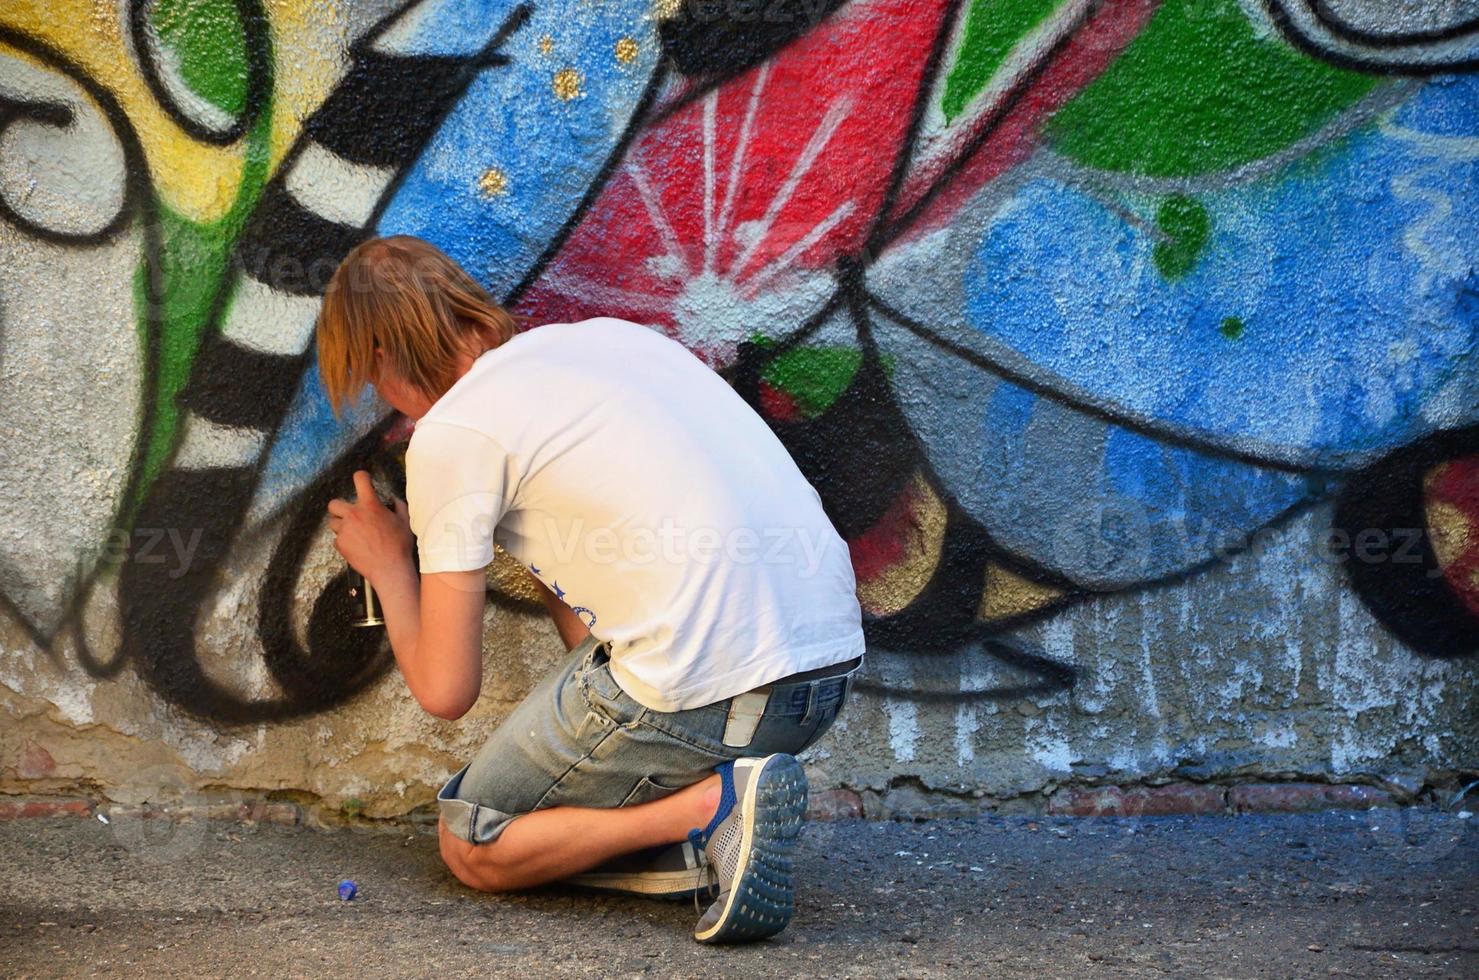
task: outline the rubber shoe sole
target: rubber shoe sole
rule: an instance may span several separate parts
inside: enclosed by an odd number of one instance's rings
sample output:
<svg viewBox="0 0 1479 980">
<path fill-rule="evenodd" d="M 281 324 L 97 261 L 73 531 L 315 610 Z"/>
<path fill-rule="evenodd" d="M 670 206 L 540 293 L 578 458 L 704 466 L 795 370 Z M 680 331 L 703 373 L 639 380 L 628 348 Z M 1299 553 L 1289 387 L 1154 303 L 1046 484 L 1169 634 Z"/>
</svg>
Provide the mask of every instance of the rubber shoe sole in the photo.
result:
<svg viewBox="0 0 1479 980">
<path fill-rule="evenodd" d="M 790 755 L 775 755 L 751 770 L 741 806 L 742 838 L 740 859 L 720 916 L 714 925 L 694 935 L 697 941 L 714 944 L 751 941 L 780 933 L 790 921 L 794 910 L 794 849 L 802 828 L 807 800 L 807 781 L 801 765 Z"/>
<path fill-rule="evenodd" d="M 696 883 L 699 871 L 668 871 L 587 873 L 567 879 L 565 883 L 577 887 L 599 891 L 675 900 L 687 900 L 695 897 L 712 900 L 716 896 L 718 887 L 707 871 L 702 872 L 701 883 Z"/>
</svg>

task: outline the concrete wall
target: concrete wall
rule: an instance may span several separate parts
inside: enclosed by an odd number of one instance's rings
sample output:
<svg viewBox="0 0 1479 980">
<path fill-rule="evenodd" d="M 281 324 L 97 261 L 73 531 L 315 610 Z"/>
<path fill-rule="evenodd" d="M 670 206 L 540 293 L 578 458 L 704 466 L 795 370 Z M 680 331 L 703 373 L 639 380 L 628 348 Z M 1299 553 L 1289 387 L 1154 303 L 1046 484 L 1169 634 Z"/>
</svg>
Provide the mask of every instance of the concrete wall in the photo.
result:
<svg viewBox="0 0 1479 980">
<path fill-rule="evenodd" d="M 348 630 L 344 578 L 320 515 L 359 464 L 393 474 L 406 434 L 367 400 L 341 425 L 328 414 L 308 349 L 317 295 L 341 254 L 368 233 L 415 233 L 439 243 L 518 310 L 542 321 L 618 313 L 674 335 L 724 371 L 785 439 L 851 545 L 874 652 L 857 702 L 810 762 L 817 787 L 851 786 L 879 813 L 910 808 L 925 789 L 973 800 L 1032 795 L 1068 782 L 1265 777 L 1440 779 L 1479 762 L 1473 655 L 1479 640 L 1479 294 L 1476 290 L 1479 88 L 1475 3 L 1389 4 L 1366 0 L 701 0 L 424 0 L 406 5 L 247 0 L 19 1 L 0 11 L 0 753 L 0 793 L 99 792 L 119 800 L 232 791 L 282 793 L 377 816 L 421 805 L 560 652 L 553 632 L 502 568 L 488 607 L 487 693 L 472 716 L 448 725 L 419 712 L 394 673 L 378 632 Z"/>
</svg>

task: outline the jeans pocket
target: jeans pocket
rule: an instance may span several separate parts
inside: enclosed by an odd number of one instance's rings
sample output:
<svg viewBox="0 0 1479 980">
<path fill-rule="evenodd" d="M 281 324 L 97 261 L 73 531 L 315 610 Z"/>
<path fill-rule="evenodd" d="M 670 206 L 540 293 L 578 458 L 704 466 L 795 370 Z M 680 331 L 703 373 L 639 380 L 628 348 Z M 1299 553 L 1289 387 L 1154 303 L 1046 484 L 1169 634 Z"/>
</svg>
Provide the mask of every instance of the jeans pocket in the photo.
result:
<svg viewBox="0 0 1479 980">
<path fill-rule="evenodd" d="M 611 674 L 608 662 L 603 660 L 585 669 L 579 680 L 580 692 L 587 706 L 593 711 L 619 725 L 626 726 L 636 722 L 645 709 L 624 692 Z"/>
<path fill-rule="evenodd" d="M 843 701 L 839 699 L 828 707 L 818 711 L 812 721 L 812 729 L 806 738 L 803 748 L 808 747 L 816 742 L 830 729 L 837 718 L 843 705 Z"/>
<path fill-rule="evenodd" d="M 621 807 L 634 806 L 664 798 L 685 787 L 660 781 L 650 776 L 641 778 L 636 785 L 620 804 Z"/>
<path fill-rule="evenodd" d="M 828 730 L 835 720 L 841 707 L 841 701 L 835 700 L 824 705 L 814 707 L 809 717 L 802 713 L 783 712 L 774 714 L 769 713 L 762 719 L 751 744 L 744 750 L 744 754 L 756 756 L 779 752 L 795 755 L 799 753 L 812 744 Z"/>
</svg>

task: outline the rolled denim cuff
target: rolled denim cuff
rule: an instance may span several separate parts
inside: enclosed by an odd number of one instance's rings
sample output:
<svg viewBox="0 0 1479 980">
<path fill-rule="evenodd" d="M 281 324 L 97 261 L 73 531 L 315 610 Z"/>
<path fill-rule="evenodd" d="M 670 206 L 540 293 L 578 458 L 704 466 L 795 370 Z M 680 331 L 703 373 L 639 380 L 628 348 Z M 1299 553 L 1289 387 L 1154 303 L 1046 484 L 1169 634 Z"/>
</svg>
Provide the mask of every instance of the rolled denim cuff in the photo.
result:
<svg viewBox="0 0 1479 980">
<path fill-rule="evenodd" d="M 488 806 L 461 799 L 456 796 L 462 780 L 469 767 L 465 766 L 445 783 L 437 797 L 442 822 L 448 831 L 458 838 L 473 844 L 483 844 L 495 841 L 514 816 Z"/>
</svg>

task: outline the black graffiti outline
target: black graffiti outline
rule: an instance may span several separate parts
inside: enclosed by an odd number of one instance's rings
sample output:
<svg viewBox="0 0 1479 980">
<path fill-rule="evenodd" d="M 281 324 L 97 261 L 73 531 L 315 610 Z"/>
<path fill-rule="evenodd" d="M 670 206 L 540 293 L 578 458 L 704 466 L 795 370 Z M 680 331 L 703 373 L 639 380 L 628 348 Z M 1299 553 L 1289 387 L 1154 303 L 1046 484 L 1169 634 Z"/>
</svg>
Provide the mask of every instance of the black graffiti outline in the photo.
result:
<svg viewBox="0 0 1479 980">
<path fill-rule="evenodd" d="M 0 219 L 11 224 L 28 236 L 54 244 L 75 246 L 100 245 L 121 233 L 131 220 L 137 203 L 131 183 L 125 176 L 123 198 L 115 214 L 97 231 L 72 232 L 50 228 L 31 220 L 16 210 L 0 192 Z M 11 125 L 22 120 L 39 123 L 63 130 L 71 128 L 75 121 L 71 107 L 63 103 L 34 100 L 16 100 L 0 95 L 0 138 Z"/>
<path fill-rule="evenodd" d="M 964 144 L 902 215 L 893 213 L 917 149 L 918 131 L 938 80 L 943 55 L 964 4 L 959 0 L 951 7 L 937 37 L 913 107 L 909 131 L 890 174 L 887 194 L 877 211 L 866 245 L 858 256 L 838 259 L 839 289 L 796 330 L 770 341 L 763 354 L 769 360 L 795 347 L 817 331 L 845 301 L 855 308 L 859 298 L 907 328 L 912 321 L 862 289 L 861 278 L 869 263 L 923 215 L 956 174 L 971 163 L 974 156 L 1084 27 L 1094 22 L 1107 3 L 1099 0 L 1086 6 L 1068 30 L 1021 77 Z M 1183 433 L 1170 432 L 1084 404 L 1009 371 L 995 362 L 984 366 L 1025 387 L 1128 430 L 1199 453 L 1272 470 L 1330 479 L 1322 489 L 1314 489 L 1263 523 L 1241 545 L 1169 574 L 1122 588 L 1095 590 L 1066 583 L 1065 596 L 1036 609 L 993 623 L 966 622 L 951 630 L 957 643 L 981 635 L 989 636 L 1063 610 L 1068 605 L 1128 588 L 1151 589 L 1170 587 L 1225 563 L 1229 557 L 1252 548 L 1252 539 L 1261 531 L 1283 527 L 1330 497 L 1337 478 L 1349 473 L 1349 468 L 1287 462 L 1206 442 Z M 919 634 L 910 628 L 916 620 L 939 628 L 939 585 L 933 579 L 905 611 L 869 624 L 870 638 L 898 631 L 918 643 Z M 1049 582 L 1059 577 L 992 542 L 993 548 L 978 550 L 977 572 L 990 560 Z M 649 124 L 656 125 L 700 97 L 717 83 L 710 79 L 657 112 Z M 732 384 L 753 365 L 735 364 L 724 372 Z M 952 513 L 947 523 L 947 543 L 958 534 L 960 514 Z M 925 340 L 946 349 L 953 345 L 925 327 Z M 1050 684 L 1072 682 L 1049 666 Z M 921 453 L 914 467 L 928 469 L 928 461 Z M 937 577 L 948 563 L 943 556 L 935 571 Z M 945 506 L 958 511 L 958 506 L 946 495 Z M 977 355 L 961 347 L 955 354 Z M 934 487 L 943 486 L 931 472 Z M 909 697 L 908 690 L 891 692 Z M 977 524 L 976 532 L 990 539 Z"/>
<path fill-rule="evenodd" d="M 1008 364 L 955 342 L 870 293 L 869 303 L 891 321 L 933 346 L 1045 399 L 1056 402 L 1075 411 L 1156 441 L 1210 456 L 1287 474 L 1337 477 L 1351 472 L 1351 468 L 1288 461 L 1226 446 L 1176 429 L 1161 426 L 1126 413 L 1117 412 L 1107 406 L 1086 402 L 1026 374 Z"/>
<path fill-rule="evenodd" d="M 1479 69 L 1479 56 L 1441 63 L 1412 62 L 1361 57 L 1350 53 L 1333 51 L 1319 44 L 1296 24 L 1286 6 L 1288 0 L 1261 0 L 1271 22 L 1283 38 L 1293 47 L 1312 58 L 1345 68 L 1370 74 L 1424 76 L 1458 73 Z"/>
<path fill-rule="evenodd" d="M 1416 532 L 1419 541 L 1409 546 L 1416 550 L 1415 561 L 1363 561 L 1346 554 L 1343 563 L 1350 585 L 1374 617 L 1410 648 L 1422 655 L 1444 659 L 1467 658 L 1479 653 L 1479 619 L 1449 585 L 1433 546 L 1427 518 L 1424 478 L 1434 467 L 1451 460 L 1479 455 L 1479 424 L 1440 431 L 1391 452 L 1352 479 L 1338 500 L 1332 527 L 1354 541 L 1357 535 L 1374 528 L 1387 534 Z"/>
<path fill-rule="evenodd" d="M 377 451 L 394 422 L 394 417 L 383 420 L 322 472 L 298 495 L 297 506 L 290 511 L 279 542 L 270 556 L 258 604 L 256 629 L 268 671 L 289 696 L 273 702 L 252 702 L 249 720 L 279 720 L 329 708 L 359 693 L 386 674 L 395 664 L 383 631 L 370 629 L 344 630 L 351 613 L 347 567 L 336 572 L 314 600 L 309 616 L 307 644 L 299 646 L 292 627 L 297 584 L 330 500 L 340 495 L 356 470 L 375 468 Z"/>
<path fill-rule="evenodd" d="M 1479 14 L 1441 28 L 1394 33 L 1384 33 L 1362 29 L 1341 18 L 1322 0 L 1303 0 L 1304 5 L 1316 19 L 1334 35 L 1353 42 L 1375 47 L 1402 47 L 1416 44 L 1454 40 L 1479 29 Z"/>
<path fill-rule="evenodd" d="M 236 142 L 250 130 L 267 106 L 273 82 L 272 51 L 269 23 L 261 0 L 233 0 L 243 32 L 243 44 L 247 57 L 247 73 L 243 110 L 225 129 L 216 129 L 201 123 L 182 109 L 169 89 L 160 70 L 149 26 L 149 8 L 154 0 L 130 0 L 127 16 L 129 35 L 141 75 L 155 101 L 170 119 L 191 137 L 201 142 L 221 146 Z"/>
<path fill-rule="evenodd" d="M 963 536 L 972 538 L 969 568 L 954 567 L 959 563 L 943 553 L 928 583 L 903 611 L 866 623 L 870 642 L 906 641 L 925 652 L 989 639 L 993 652 L 1010 651 L 1022 660 L 1016 665 L 1040 673 L 1042 684 L 1017 691 L 1022 696 L 1059 690 L 1074 683 L 1075 668 L 1024 651 L 1000 639 L 999 635 L 1100 595 L 1169 587 L 1221 565 L 1232 556 L 1251 549 L 1257 532 L 1285 526 L 1327 498 L 1329 490 L 1311 492 L 1261 524 L 1242 544 L 1163 576 L 1108 590 L 1084 587 L 1001 545 L 942 489 L 943 485 L 910 427 L 913 449 L 909 471 L 923 473 L 947 506 L 946 548 L 951 548 Z M 926 70 L 920 82 L 906 138 L 898 154 L 868 240 L 858 255 L 840 257 L 837 264 L 838 287 L 827 301 L 794 331 L 768 342 L 763 354 L 770 361 L 812 336 L 845 302 L 850 308 L 865 362 L 879 356 L 866 313 L 871 307 L 902 326 L 919 326 L 923 340 L 974 363 L 977 357 L 893 309 L 866 289 L 867 266 L 917 219 L 960 170 L 965 167 L 1041 76 L 1102 8 L 1102 1 L 1089 5 L 1070 28 L 1021 78 L 902 217 L 889 220 L 913 160 L 921 124 L 943 67 L 942 52 L 947 46 L 963 3 L 957 2 L 942 23 Z M 1029 611 L 994 622 L 979 622 L 971 613 L 976 605 L 947 601 L 946 577 L 983 582 L 985 567 L 993 562 L 1064 591 L 1062 596 Z M 1079 411 L 1164 442 L 1182 444 L 1191 451 L 1309 476 L 1338 476 L 1342 471 L 1269 460 L 1152 427 L 1084 405 L 993 363 L 981 366 Z M 738 362 L 722 373 L 755 405 L 757 397 L 745 391 L 754 381 L 755 364 Z M 912 697 L 909 690 L 887 689 L 896 696 Z M 766 420 L 781 433 L 787 424 Z M 946 694 L 924 692 L 923 699 Z"/>
<path fill-rule="evenodd" d="M 140 671 L 150 686 L 187 712 L 232 724 L 293 717 L 320 710 L 351 696 L 377 675 L 372 669 L 357 677 L 352 688 L 326 692 L 322 687 L 293 689 L 303 679 L 301 654 L 291 636 L 292 647 L 284 646 L 283 619 L 273 617 L 286 608 L 281 600 L 292 589 L 292 577 L 274 573 L 264 585 L 257 624 L 267 667 L 289 695 L 274 701 L 247 702 L 210 683 L 195 660 L 192 602 L 172 602 L 168 597 L 146 596 L 159 615 L 184 631 L 179 650 L 172 649 L 167 641 L 140 653 L 153 658 Z M 663 82 L 663 73 L 655 71 L 623 134 L 603 164 L 593 185 L 515 291 L 526 290 L 578 223 L 640 127 Z M 211 497 L 214 504 L 251 494 L 280 431 L 281 417 L 291 406 L 282 404 L 245 479 L 225 481 Z M 486 67 L 507 63 L 507 58 L 496 53 L 511 34 L 526 24 L 534 5 L 526 3 L 515 9 L 467 72 L 467 82 Z M 301 492 L 285 508 L 291 520 L 322 521 L 322 505 L 313 503 L 322 481 Z M 383 190 L 364 227 L 374 227 L 419 156 L 419 152 L 403 165 Z M 418 3 L 411 0 L 392 11 L 356 42 L 353 53 L 365 53 L 392 24 Z M 206 578 L 223 561 L 230 548 L 229 539 L 203 551 Z M 272 558 L 279 572 L 300 542 L 282 540 Z M 280 179 L 303 148 L 309 131 L 308 126 L 277 170 Z M 330 595 L 344 591 L 331 585 L 315 603 L 311 620 L 318 621 Z M 224 289 L 217 294 L 209 320 L 219 324 L 227 298 Z M 455 99 L 443 106 L 429 129 L 433 133 L 456 104 Z M 309 362 L 307 353 L 295 359 L 291 374 L 299 378 Z M 338 473 L 350 458 L 346 454 L 326 472 Z M 390 423 L 387 418 L 366 439 L 382 434 Z M 147 598 L 136 585 L 130 594 L 136 599 Z"/>
<path fill-rule="evenodd" d="M 742 67 L 694 76 L 697 80 L 670 101 L 657 108 L 647 122 L 647 126 L 656 126 L 726 83 L 776 56 L 841 11 L 855 0 L 826 0 L 825 5 L 831 5 L 823 15 L 801 32 L 788 38 L 773 48 L 763 57 Z M 676 59 L 669 57 L 675 71 L 681 71 Z"/>
<path fill-rule="evenodd" d="M 144 303 L 141 378 L 142 395 L 130 463 L 111 525 L 119 525 L 142 485 L 146 455 L 156 416 L 154 393 L 157 387 L 162 338 L 163 275 L 160 260 L 162 245 L 157 202 L 152 192 L 152 179 L 143 146 L 128 117 L 112 94 L 58 47 L 0 23 L 0 44 L 22 52 L 77 84 L 99 110 L 120 144 L 124 157 L 125 203 L 134 209 L 125 209 L 115 221 L 127 222 L 137 213 L 141 218 Z M 8 596 L 0 595 L 0 601 L 39 645 L 49 651 L 57 635 L 72 627 L 78 660 L 92 676 L 110 677 L 122 668 L 125 658 L 121 650 L 110 662 L 95 658 L 82 635 L 82 612 L 99 579 L 100 568 L 96 567 L 76 584 L 71 607 L 53 634 L 48 635 L 26 617 Z M 73 243 L 83 245 L 106 240 L 98 237 Z M 110 233 L 108 227 L 94 236 Z"/>
<path fill-rule="evenodd" d="M 284 689 L 279 697 L 249 701 L 207 676 L 197 655 L 196 618 L 241 530 L 234 522 L 218 520 L 224 515 L 241 513 L 248 505 L 293 399 L 273 406 L 269 434 L 250 464 L 238 467 L 184 471 L 175 468 L 178 444 L 145 498 L 138 513 L 197 514 L 204 534 L 195 575 L 169 584 L 148 579 L 149 567 L 125 563 L 119 589 L 123 616 L 135 619 L 126 631 L 125 648 L 141 678 L 158 695 L 188 713 L 227 724 L 243 724 L 296 717 L 322 710 L 357 692 L 377 675 L 371 670 L 354 678 L 356 684 L 326 701 L 301 665 L 309 662 L 289 630 L 285 637 L 291 647 L 263 649 L 264 665 Z M 446 59 L 429 58 L 429 65 L 452 72 L 445 82 L 460 93 L 486 68 L 508 62 L 499 51 L 513 33 L 527 24 L 531 5 L 526 2 L 511 10 L 480 52 L 450 65 Z M 233 274 L 217 288 L 208 320 L 209 328 L 178 401 L 184 409 L 198 383 L 213 391 L 218 381 L 201 377 L 208 344 L 218 337 L 227 301 L 236 281 Z M 376 58 L 373 46 L 398 19 L 422 0 L 409 0 L 382 18 L 350 48 L 356 64 Z M 282 184 L 295 161 L 316 138 L 311 116 L 264 190 L 263 201 Z M 374 226 L 389 204 L 422 149 L 418 147 L 387 184 L 357 235 Z M 259 604 L 257 627 L 259 638 L 282 640 L 279 625 L 264 618 L 278 606 L 275 595 L 267 595 Z M 311 359 L 311 350 L 280 358 L 295 388 Z M 232 269 L 239 269 L 253 240 L 250 220 L 233 250 Z M 456 104 L 454 96 L 427 115 L 426 128 L 434 133 Z M 321 593 L 311 616 L 317 621 L 329 601 Z M 281 590 L 292 589 L 281 576 L 266 584 Z M 356 645 L 367 642 L 384 643 L 383 635 L 358 638 Z M 387 418 L 371 434 L 382 433 L 391 423 Z M 311 682 L 299 691 L 291 686 L 307 678 Z M 312 499 L 316 483 L 299 500 Z M 300 508 L 289 523 L 308 513 Z M 310 517 L 322 521 L 321 507 Z M 260 201 L 252 219 L 264 211 Z M 284 543 L 291 550 L 303 542 Z"/>
<path fill-rule="evenodd" d="M 1020 684 L 1006 684 L 976 689 L 903 687 L 871 679 L 865 675 L 853 683 L 854 690 L 920 702 L 1002 702 L 1032 697 L 1044 697 L 1072 689 L 1083 671 L 1075 665 L 1058 660 L 995 637 L 980 639 L 982 652 L 1013 668 L 1036 675 L 1037 681 Z"/>
<path fill-rule="evenodd" d="M 746 0 L 680 0 L 676 12 L 659 23 L 658 30 L 663 46 L 675 68 L 687 77 L 705 79 L 705 85 L 732 78 L 773 57 L 778 52 L 807 34 L 851 0 L 752 0 L 753 16 L 741 17 L 738 8 Z M 715 8 L 708 14 L 697 11 L 699 7 Z M 683 98 L 690 99 L 696 93 L 688 92 Z"/>
</svg>

